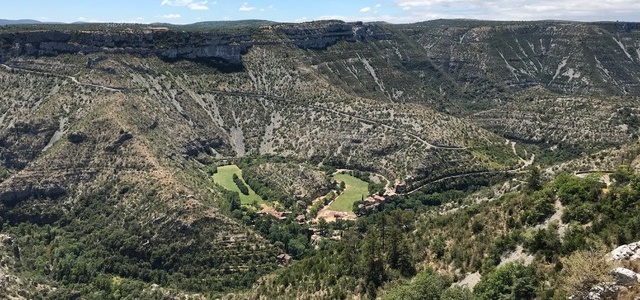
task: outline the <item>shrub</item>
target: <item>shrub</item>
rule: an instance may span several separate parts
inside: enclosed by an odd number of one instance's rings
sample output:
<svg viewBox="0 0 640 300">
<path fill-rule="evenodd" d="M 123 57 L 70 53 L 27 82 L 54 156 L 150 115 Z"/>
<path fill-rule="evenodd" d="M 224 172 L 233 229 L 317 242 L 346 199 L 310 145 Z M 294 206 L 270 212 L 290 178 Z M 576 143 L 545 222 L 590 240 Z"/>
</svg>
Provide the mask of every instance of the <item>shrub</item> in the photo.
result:
<svg viewBox="0 0 640 300">
<path fill-rule="evenodd" d="M 474 293 L 481 299 L 491 300 L 500 299 L 532 299 L 536 296 L 535 292 L 535 288 L 538 283 L 534 268 L 530 266 L 525 266 L 519 263 L 509 263 L 492 271 L 484 276 L 475 288 Z"/>
<path fill-rule="evenodd" d="M 613 267 L 605 258 L 607 251 L 604 246 L 593 249 L 589 250 L 578 251 L 572 254 L 568 257 L 561 260 L 564 267 L 561 274 L 558 291 L 564 299 L 570 296 L 575 296 L 576 299 L 581 299 L 588 294 L 591 287 L 601 282 L 608 282 L 612 280 L 609 270 Z"/>
<path fill-rule="evenodd" d="M 431 299 L 438 300 L 436 299 L 441 299 L 440 297 L 443 292 L 445 285 L 445 281 L 437 275 L 430 269 L 428 269 L 421 272 L 407 285 L 401 285 L 394 288 L 387 293 L 382 299 L 404 299 L 408 300 Z"/>
<path fill-rule="evenodd" d="M 475 296 L 469 288 L 464 287 L 452 286 L 445 290 L 442 294 L 440 298 L 442 300 L 473 300 L 477 298 Z"/>
<path fill-rule="evenodd" d="M 217 173 L 217 165 L 213 164 L 211 165 L 209 165 L 206 170 L 207 174 L 210 176 L 215 175 L 213 174 Z"/>
</svg>

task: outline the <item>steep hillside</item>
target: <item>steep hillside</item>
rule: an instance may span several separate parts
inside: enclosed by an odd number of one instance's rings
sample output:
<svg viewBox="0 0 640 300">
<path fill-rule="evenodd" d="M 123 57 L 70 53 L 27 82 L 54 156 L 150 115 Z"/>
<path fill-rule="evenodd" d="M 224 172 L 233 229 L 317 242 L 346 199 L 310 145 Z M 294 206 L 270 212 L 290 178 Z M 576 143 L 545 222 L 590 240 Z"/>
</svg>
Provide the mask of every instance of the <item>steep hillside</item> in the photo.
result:
<svg viewBox="0 0 640 300">
<path fill-rule="evenodd" d="M 0 28 L 0 214 L 2 255 L 8 291 L 23 298 L 71 298 L 104 299 L 170 297 L 213 298 L 245 291 L 264 275 L 252 292 L 303 298 L 344 297 L 374 295 L 389 282 L 412 276 L 427 263 L 444 269 L 451 264 L 465 271 L 479 270 L 488 245 L 471 258 L 469 253 L 446 255 L 447 260 L 434 262 L 408 245 L 433 246 L 432 237 L 425 236 L 424 213 L 432 206 L 457 202 L 478 188 L 527 173 L 527 167 L 539 161 L 549 165 L 596 150 L 630 144 L 637 139 L 637 54 L 637 33 L 633 24 L 437 22 L 407 25 L 371 24 L 324 21 L 300 24 L 257 23 L 248 27 L 161 29 L 136 25 L 51 25 Z M 319 209 L 349 188 L 331 177 L 339 169 L 365 181 L 370 193 L 387 192 L 385 200 L 354 199 L 356 211 L 341 212 L 352 219 L 328 223 L 314 220 Z M 241 187 L 246 182 L 265 202 L 242 206 L 237 194 L 215 183 L 211 175 L 224 163 L 243 167 L 244 179 L 233 182 Z M 381 211 L 397 209 L 387 217 L 396 226 L 389 233 L 400 248 L 379 254 L 377 242 L 388 233 L 374 228 Z M 288 264 L 292 258 L 334 276 L 320 279 Z M 390 255 L 388 277 L 379 277 L 376 263 Z M 340 270 L 343 260 L 352 264 Z M 322 260 L 324 254 L 335 260 Z"/>
<path fill-rule="evenodd" d="M 45 278 L 54 280 L 59 284 L 84 284 L 97 285 L 104 275 L 137 280 L 142 286 L 154 283 L 197 292 L 231 289 L 249 285 L 260 273 L 272 270 L 276 265 L 277 250 L 263 239 L 217 211 L 214 204 L 219 195 L 206 187 L 207 180 L 194 163 L 184 159 L 178 154 L 171 155 L 158 145 L 167 142 L 170 138 L 160 138 L 149 132 L 154 122 L 144 115 L 162 112 L 142 96 L 77 84 L 71 79 L 24 72 L 2 72 L 3 81 L 14 88 L 6 90 L 18 96 L 6 96 L 2 155 L 8 175 L 0 184 L 4 231 L 13 237 L 21 252 L 22 261 L 30 272 L 49 270 Z M 18 88 L 30 78 L 39 83 Z M 30 94 L 36 88 L 44 94 Z M 87 287 L 70 288 L 79 292 Z"/>
<path fill-rule="evenodd" d="M 405 33 L 416 40 L 426 51 L 435 64 L 452 75 L 457 81 L 475 83 L 479 80 L 487 80 L 501 83 L 509 87 L 544 86 L 554 91 L 581 95 L 610 94 L 622 95 L 638 93 L 638 84 L 638 32 L 636 24 L 616 23 L 579 23 L 563 22 L 485 23 L 427 22 L 416 26 L 406 28 Z"/>
<path fill-rule="evenodd" d="M 520 22 L 447 21 L 443 20 L 407 25 L 378 25 L 386 35 L 377 33 L 362 43 L 340 44 L 323 51 L 308 51 L 307 59 L 327 80 L 351 93 L 391 103 L 422 103 L 441 111 L 466 118 L 496 133 L 527 143 L 541 145 L 545 148 L 569 148 L 564 156 L 575 156 L 590 149 L 622 144 L 637 139 L 638 125 L 635 111 L 640 80 L 639 32 L 636 24 L 620 23 Z"/>
<path fill-rule="evenodd" d="M 445 20 L 405 25 L 379 25 L 384 34 L 373 35 L 364 43 L 344 47 L 355 51 L 348 52 L 339 50 L 317 53 L 323 58 L 333 51 L 337 60 L 320 59 L 320 63 L 327 63 L 327 72 L 350 82 L 355 91 L 377 91 L 382 96 L 393 101 L 416 102 L 438 101 L 427 96 L 446 98 L 460 98 L 455 103 L 466 108 L 495 104 L 488 100 L 504 97 L 504 92 L 525 89 L 535 86 L 543 87 L 557 93 L 577 95 L 634 95 L 638 93 L 639 32 L 636 23 L 517 22 L 449 21 Z M 475 103 L 480 100 L 487 103 Z M 372 82 L 368 77 L 375 77 Z M 465 105 L 463 101 L 472 102 Z"/>
<path fill-rule="evenodd" d="M 129 33 L 33 32 L 7 33 L 3 37 L 1 122 L 3 178 L 0 187 L 4 229 L 22 249 L 21 258 L 29 271 L 61 293 L 85 295 L 92 290 L 101 291 L 93 297 L 115 292 L 128 293 L 158 284 L 162 287 L 211 295 L 249 286 L 257 277 L 276 268 L 276 256 L 281 250 L 219 210 L 227 201 L 205 172 L 205 164 L 268 155 L 327 165 L 377 171 L 393 179 L 417 178 L 423 180 L 476 172 L 499 171 L 518 168 L 522 164 L 503 139 L 468 122 L 441 114 L 419 104 L 398 106 L 349 94 L 335 87 L 297 57 L 305 55 L 294 40 L 288 45 L 241 43 L 262 37 L 274 41 L 285 37 L 276 31 L 251 36 L 229 32 L 214 40 L 201 33 Z M 321 29 L 317 36 L 323 46 L 341 41 L 343 34 L 324 39 Z M 326 192 L 326 186 L 320 190 L 304 192 L 314 196 Z"/>
<path fill-rule="evenodd" d="M 40 70 L 43 74 L 69 74 L 67 78 L 84 86 L 101 86 L 120 91 L 126 95 L 146 95 L 178 113 L 180 118 L 175 120 L 191 128 L 193 141 L 185 139 L 189 134 L 183 134 L 185 144 L 201 139 L 202 149 L 211 148 L 210 154 L 219 158 L 271 154 L 330 162 L 338 166 L 357 166 L 382 172 L 401 179 L 416 172 L 427 160 L 430 165 L 445 163 L 441 157 L 461 157 L 472 163 L 454 171 L 500 169 L 508 169 L 517 165 L 517 158 L 503 145 L 503 141 L 490 133 L 461 120 L 440 114 L 420 105 L 395 105 L 348 94 L 333 86 L 303 61 L 295 58 L 305 55 L 303 51 L 295 48 L 272 45 L 253 45 L 245 56 L 232 58 L 212 56 L 213 65 L 208 63 L 204 65 L 183 61 L 170 65 L 163 61 L 151 58 L 142 61 L 138 58 L 119 54 L 82 58 L 67 54 L 51 58 L 28 59 L 22 58 L 5 62 L 17 71 Z M 243 72 L 221 73 L 207 67 L 212 65 L 228 72 L 230 63 Z M 436 167 L 435 174 L 446 175 L 452 172 L 439 173 Z M 148 116 L 159 120 L 163 116 Z M 57 63 L 62 57 L 64 64 Z M 165 58 L 162 51 L 159 58 Z M 224 60 L 221 66 L 217 60 Z M 174 149 L 180 153 L 186 150 Z M 170 137 L 176 134 L 167 132 Z"/>
</svg>

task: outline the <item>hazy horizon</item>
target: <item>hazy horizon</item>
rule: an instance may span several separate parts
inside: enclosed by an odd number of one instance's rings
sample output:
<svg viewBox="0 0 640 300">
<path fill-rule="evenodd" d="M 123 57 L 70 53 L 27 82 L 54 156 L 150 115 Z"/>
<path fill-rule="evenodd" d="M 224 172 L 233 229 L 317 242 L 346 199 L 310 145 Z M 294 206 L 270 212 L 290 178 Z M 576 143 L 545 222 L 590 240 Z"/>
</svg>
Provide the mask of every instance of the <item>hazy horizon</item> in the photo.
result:
<svg viewBox="0 0 640 300">
<path fill-rule="evenodd" d="M 333 19 L 348 21 L 382 21 L 392 23 L 410 23 L 438 19 L 471 19 L 493 21 L 519 21 L 556 20 L 586 22 L 601 21 L 640 21 L 640 1 L 626 0 L 605 0 L 596 2 L 581 0 L 515 0 L 511 1 L 505 0 L 484 1 L 478 0 L 382 0 L 378 1 L 356 0 L 347 2 L 332 0 L 305 3 L 304 5 L 288 0 L 280 0 L 231 1 L 225 0 L 211 1 L 189 0 L 145 0 L 133 2 L 121 0 L 108 1 L 86 0 L 60 1 L 53 6 L 50 1 L 38 0 L 27 0 L 6 3 L 0 15 L 0 19 L 13 20 L 29 19 L 44 22 L 76 23 L 80 22 L 121 23 L 137 23 L 144 24 L 157 23 L 188 24 L 207 21 L 266 20 L 277 22 L 300 22 Z"/>
</svg>

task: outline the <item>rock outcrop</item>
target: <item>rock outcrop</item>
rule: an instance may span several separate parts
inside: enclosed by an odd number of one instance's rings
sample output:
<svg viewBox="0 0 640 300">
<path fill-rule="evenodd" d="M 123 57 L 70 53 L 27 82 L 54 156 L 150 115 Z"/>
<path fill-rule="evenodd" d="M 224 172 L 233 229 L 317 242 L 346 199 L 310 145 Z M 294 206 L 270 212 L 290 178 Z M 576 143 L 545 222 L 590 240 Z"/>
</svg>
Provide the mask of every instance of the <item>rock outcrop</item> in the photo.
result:
<svg viewBox="0 0 640 300">
<path fill-rule="evenodd" d="M 129 132 L 123 132 L 117 140 L 112 142 L 111 144 L 106 147 L 105 146 L 105 151 L 110 152 L 115 152 L 127 141 L 133 138 L 135 136 Z"/>
<path fill-rule="evenodd" d="M 640 275 L 633 271 L 626 268 L 618 267 L 611 271 L 611 275 L 616 279 L 616 283 L 621 285 L 628 286 L 639 282 L 640 280 Z"/>
<path fill-rule="evenodd" d="M 295 45 L 300 48 L 305 49 L 322 50 L 341 41 L 354 42 L 367 39 L 381 40 L 390 38 L 390 34 L 377 24 L 365 24 L 361 22 L 351 23 L 346 23 L 339 21 L 321 21 L 309 23 L 290 25 L 281 25 L 276 27 L 276 31 L 283 34 Z"/>
<path fill-rule="evenodd" d="M 640 242 L 635 242 L 637 243 L 632 243 L 627 245 L 623 245 L 610 252 L 610 258 L 615 261 L 630 260 L 634 261 L 636 260 L 640 260 Z"/>
<path fill-rule="evenodd" d="M 590 291 L 586 297 L 586 300 L 599 300 L 610 299 L 616 295 L 620 292 L 622 288 L 617 283 L 613 282 L 608 282 L 604 283 L 601 283 L 593 287 L 592 287 Z M 577 299 L 579 298 L 570 297 L 570 299 Z"/>
<path fill-rule="evenodd" d="M 23 182 L 11 184 L 14 188 L 7 189 L 0 192 L 0 203 L 6 206 L 11 206 L 31 198 L 43 198 L 56 199 L 64 195 L 66 191 L 59 183 L 46 181 L 36 184 L 29 182 L 25 183 Z"/>
<path fill-rule="evenodd" d="M 166 32 L 144 33 L 114 33 L 47 31 L 42 32 L 0 33 L 0 56 L 3 61 L 13 57 L 24 56 L 38 57 L 80 53 L 86 54 L 97 53 L 115 53 L 134 54 L 144 56 L 154 55 L 166 61 L 190 60 L 210 64 L 223 70 L 229 70 L 233 71 L 242 69 L 242 55 L 246 53 L 251 44 L 248 36 L 243 34 L 225 33 L 209 33 Z"/>
<path fill-rule="evenodd" d="M 620 292 L 626 289 L 629 287 L 640 283 L 640 275 L 634 271 L 623 267 L 617 267 L 610 272 L 616 282 L 603 282 L 592 287 L 586 299 L 591 300 L 613 299 Z M 618 247 L 607 255 L 607 259 L 614 262 L 633 261 L 640 260 L 640 242 L 636 242 Z"/>
</svg>

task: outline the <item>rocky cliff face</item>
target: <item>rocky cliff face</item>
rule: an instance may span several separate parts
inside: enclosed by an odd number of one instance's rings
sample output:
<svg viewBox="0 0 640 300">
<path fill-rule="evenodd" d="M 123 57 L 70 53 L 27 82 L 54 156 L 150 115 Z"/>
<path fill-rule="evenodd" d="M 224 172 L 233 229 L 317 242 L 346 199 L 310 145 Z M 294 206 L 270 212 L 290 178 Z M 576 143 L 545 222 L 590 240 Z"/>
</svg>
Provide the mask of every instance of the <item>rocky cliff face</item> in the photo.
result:
<svg viewBox="0 0 640 300">
<path fill-rule="evenodd" d="M 304 24 L 288 25 L 276 25 L 275 30 L 280 33 L 284 34 L 293 44 L 303 49 L 324 50 L 328 47 L 342 41 L 353 42 L 360 41 L 364 41 L 368 39 L 375 40 L 391 39 L 390 33 L 381 26 L 376 24 L 363 24 L 362 22 L 352 23 L 346 23 L 338 21 L 322 21 Z"/>
<path fill-rule="evenodd" d="M 255 44 L 267 45 L 281 43 L 283 40 L 303 49 L 323 49 L 342 41 L 354 42 L 359 40 L 388 38 L 389 34 L 385 32 L 382 27 L 375 25 L 366 25 L 362 23 L 347 23 L 339 21 L 310 23 L 305 25 L 278 25 L 273 28 L 265 27 L 260 30 L 274 30 L 281 35 L 279 39 L 255 39 L 250 34 L 240 33 L 216 32 L 211 33 L 167 31 L 153 32 L 127 32 L 111 33 L 76 31 L 46 31 L 11 33 L 0 33 L 0 63 L 12 58 L 23 56 L 36 57 L 66 54 L 93 54 L 97 53 L 132 54 L 143 56 L 154 55 L 168 62 L 186 60 L 204 63 L 224 71 L 243 71 L 242 56 Z"/>
<path fill-rule="evenodd" d="M 637 138 L 638 128 L 635 97 L 640 91 L 640 34 L 635 23 L 512 22 L 456 21 L 434 21 L 405 25 L 375 24 L 370 26 L 363 38 L 354 43 L 338 43 L 323 50 L 305 51 L 307 62 L 332 83 L 351 93 L 383 102 L 400 103 L 420 103 L 452 115 L 468 118 L 484 127 L 514 140 L 567 150 L 575 155 L 589 149 L 579 149 L 586 144 L 602 147 L 622 144 Z"/>
<path fill-rule="evenodd" d="M 364 42 L 366 51 L 374 50 L 385 57 L 384 66 L 371 62 L 372 69 L 382 67 L 415 76 L 398 85 L 405 94 L 398 99 L 413 100 L 426 92 L 413 85 L 431 88 L 443 87 L 454 89 L 447 92 L 464 98 L 495 96 L 502 90 L 521 90 L 534 86 L 544 87 L 557 92 L 578 95 L 598 94 L 631 95 L 640 93 L 640 31 L 637 23 L 593 23 L 539 22 L 521 23 L 466 21 L 438 21 L 407 25 L 395 25 L 371 23 L 331 21 L 320 21 L 300 24 L 278 24 L 245 31 L 219 31 L 215 32 L 128 30 L 109 33 L 90 31 L 44 31 L 9 33 L 0 33 L 0 62 L 24 55 L 32 57 L 72 54 L 116 53 L 158 57 L 169 62 L 187 60 L 205 63 L 224 71 L 244 71 L 242 58 L 253 45 L 289 44 L 307 50 L 324 50 L 341 42 Z M 348 59 L 355 59 L 358 53 L 356 46 L 353 55 Z M 392 94 L 381 89 L 382 94 Z"/>
<path fill-rule="evenodd" d="M 509 87 L 519 89 L 535 86 L 542 86 L 558 92 L 574 94 L 638 94 L 640 87 L 638 76 L 640 72 L 640 32 L 635 23 L 577 23 L 555 22 L 507 23 L 474 23 L 443 24 L 431 23 L 405 27 L 401 29 L 420 44 L 435 64 L 458 81 L 471 84 L 490 79 L 499 81 Z"/>
<path fill-rule="evenodd" d="M 131 54 L 143 56 L 155 55 L 166 61 L 188 60 L 206 62 L 223 69 L 242 70 L 242 56 L 251 45 L 249 36 L 242 34 L 229 34 L 225 33 L 215 34 L 192 33 L 180 32 L 132 33 L 115 33 L 46 31 L 48 32 L 31 32 L 8 34 L 0 34 L 0 58 L 4 60 L 21 56 L 35 57 L 48 56 L 55 56 L 63 54 L 85 54 L 106 53 Z"/>
</svg>

